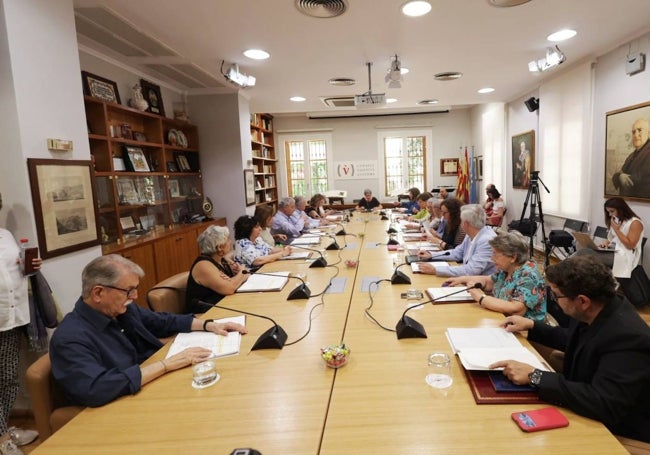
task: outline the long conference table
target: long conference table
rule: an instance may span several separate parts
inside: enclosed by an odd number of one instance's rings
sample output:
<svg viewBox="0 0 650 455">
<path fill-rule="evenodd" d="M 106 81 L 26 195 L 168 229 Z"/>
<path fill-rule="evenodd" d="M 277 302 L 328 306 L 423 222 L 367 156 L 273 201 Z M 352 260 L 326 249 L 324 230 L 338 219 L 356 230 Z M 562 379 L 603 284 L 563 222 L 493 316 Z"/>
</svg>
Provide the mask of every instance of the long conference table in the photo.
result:
<svg viewBox="0 0 650 455">
<path fill-rule="evenodd" d="M 271 326 L 268 320 L 246 316 L 247 335 L 242 338 L 240 355 L 218 359 L 219 383 L 204 389 L 193 389 L 190 367 L 170 373 L 144 386 L 140 392 L 99 408 L 88 408 L 38 447 L 33 453 L 97 454 L 152 453 L 160 454 L 191 453 L 229 454 L 236 448 L 253 448 L 264 454 L 521 454 L 552 454 L 583 453 L 612 455 L 628 453 L 602 424 L 561 408 L 571 424 L 565 428 L 529 433 L 522 432 L 511 419 L 512 412 L 541 408 L 548 404 L 476 404 L 457 357 L 452 357 L 452 387 L 440 390 L 426 385 L 427 354 L 437 351 L 453 354 L 444 332 L 447 327 L 497 327 L 504 316 L 468 303 L 427 305 L 408 313 L 425 327 L 428 337 L 398 340 L 395 333 L 378 327 L 363 312 L 370 304 L 368 291 L 362 288 L 374 279 L 389 279 L 394 271 L 393 258 L 397 253 L 386 250 L 388 221 L 381 221 L 378 214 L 355 214 L 345 228 L 350 235 L 335 237 L 343 249 L 322 252 L 330 266 L 312 269 L 305 260 L 280 261 L 264 266 L 262 272 L 287 271 L 304 275 L 313 296 L 308 300 L 285 300 L 297 281 L 292 279 L 281 291 L 228 296 L 203 316 L 218 319 L 238 315 L 225 307 L 266 315 L 274 319 L 289 335 L 283 350 L 250 350 L 260 334 Z M 383 280 L 375 290 L 371 313 L 385 328 L 393 328 L 408 305 L 399 295 L 412 287 L 422 290 L 442 284 L 441 278 L 411 273 L 408 265 L 400 268 L 412 278 L 412 285 L 393 285 Z M 348 364 L 338 369 L 327 368 L 320 355 L 320 348 L 344 342 L 352 349 Z M 169 347 L 165 346 L 147 362 L 162 359 Z M 333 291 L 317 297 L 334 277 Z M 357 268 L 346 268 L 345 259 L 359 260 Z M 326 236 L 316 248 L 322 249 L 333 241 Z M 308 331 L 307 336 L 291 345 Z"/>
</svg>

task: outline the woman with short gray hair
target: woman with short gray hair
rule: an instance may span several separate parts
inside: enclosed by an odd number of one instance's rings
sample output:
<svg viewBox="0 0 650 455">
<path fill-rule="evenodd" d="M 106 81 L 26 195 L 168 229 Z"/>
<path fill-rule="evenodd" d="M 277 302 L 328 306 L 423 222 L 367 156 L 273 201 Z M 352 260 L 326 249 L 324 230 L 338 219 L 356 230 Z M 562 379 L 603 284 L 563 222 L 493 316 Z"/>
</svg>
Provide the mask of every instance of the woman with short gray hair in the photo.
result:
<svg viewBox="0 0 650 455">
<path fill-rule="evenodd" d="M 472 289 L 468 291 L 479 305 L 489 310 L 500 312 L 506 315 L 520 315 L 530 319 L 542 321 L 546 315 L 546 286 L 545 281 L 536 263 L 528 258 L 528 249 L 527 240 L 520 232 L 513 231 L 506 233 L 501 233 L 488 242 L 493 250 L 492 260 L 498 269 L 496 273 L 490 276 L 465 276 L 456 278 L 446 282 L 452 286 L 462 285 L 471 286 L 480 283 L 481 289 Z"/>
<path fill-rule="evenodd" d="M 210 309 L 225 296 L 233 294 L 249 276 L 242 271 L 246 270 L 232 259 L 231 244 L 228 227 L 210 225 L 197 239 L 200 254 L 191 267 L 188 278 L 186 292 L 186 313 L 202 313 Z"/>
</svg>

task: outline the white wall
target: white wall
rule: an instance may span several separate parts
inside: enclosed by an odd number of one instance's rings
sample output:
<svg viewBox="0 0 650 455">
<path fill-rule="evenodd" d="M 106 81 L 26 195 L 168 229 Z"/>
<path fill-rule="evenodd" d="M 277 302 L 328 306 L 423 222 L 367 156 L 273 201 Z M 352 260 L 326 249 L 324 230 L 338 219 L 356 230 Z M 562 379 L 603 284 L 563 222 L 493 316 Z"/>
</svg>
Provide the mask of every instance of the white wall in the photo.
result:
<svg viewBox="0 0 650 455">
<path fill-rule="evenodd" d="M 328 130 L 332 135 L 332 155 L 334 161 L 377 160 L 378 169 L 383 169 L 383 160 L 378 149 L 378 133 L 388 129 L 413 128 L 430 129 L 433 139 L 429 148 L 430 154 L 427 160 L 427 179 L 430 184 L 426 189 L 441 186 L 456 187 L 457 177 L 440 177 L 440 158 L 459 157 L 459 147 L 471 146 L 470 110 L 466 109 L 457 109 L 445 114 L 427 114 L 400 116 L 324 119 L 310 119 L 305 116 L 289 116 L 279 115 L 274 118 L 276 137 L 276 148 L 284 164 L 284 145 L 281 139 L 293 132 Z M 349 191 L 345 202 L 349 203 L 361 197 L 365 188 L 370 188 L 377 197 L 381 199 L 379 179 L 368 179 L 348 180 L 333 180 L 333 189 Z M 283 187 L 281 196 L 287 195 Z M 278 134 L 278 130 L 287 133 Z"/>
<path fill-rule="evenodd" d="M 485 199 L 485 187 L 492 182 L 501 193 L 505 193 L 506 183 L 508 158 L 506 134 L 506 116 L 504 103 L 488 103 L 490 104 L 478 105 L 471 109 L 471 116 L 472 134 L 475 156 L 483 156 L 483 179 L 477 183 L 478 191 L 478 202 Z"/>
</svg>

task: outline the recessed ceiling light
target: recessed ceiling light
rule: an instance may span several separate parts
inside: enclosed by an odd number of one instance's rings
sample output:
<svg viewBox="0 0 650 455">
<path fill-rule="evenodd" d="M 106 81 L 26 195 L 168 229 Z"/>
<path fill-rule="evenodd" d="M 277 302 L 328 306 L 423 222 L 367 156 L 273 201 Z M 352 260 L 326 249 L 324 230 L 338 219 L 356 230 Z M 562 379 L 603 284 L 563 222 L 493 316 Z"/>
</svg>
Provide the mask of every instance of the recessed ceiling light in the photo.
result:
<svg viewBox="0 0 650 455">
<path fill-rule="evenodd" d="M 296 102 L 302 102 L 306 100 L 307 99 L 301 96 L 294 96 L 290 98 L 291 101 Z"/>
<path fill-rule="evenodd" d="M 386 98 L 386 103 L 393 103 L 397 102 L 397 99 L 395 98 Z"/>
<path fill-rule="evenodd" d="M 488 0 L 488 4 L 489 2 L 492 6 L 499 7 L 512 7 L 521 5 L 530 1 L 532 0 Z"/>
<path fill-rule="evenodd" d="M 563 29 L 551 34 L 547 37 L 547 40 L 553 42 L 560 42 L 574 37 L 578 33 L 574 30 L 570 29 Z"/>
<path fill-rule="evenodd" d="M 333 78 L 329 79 L 329 85 L 340 86 L 349 86 L 354 85 L 356 84 L 356 80 L 351 78 Z"/>
<path fill-rule="evenodd" d="M 428 105 L 437 104 L 440 102 L 436 99 L 427 99 L 419 101 L 418 100 L 417 104 L 422 105 Z"/>
<path fill-rule="evenodd" d="M 264 60 L 269 58 L 270 54 L 267 52 L 263 50 L 259 49 L 249 49 L 243 52 L 243 53 L 246 57 L 257 60 Z"/>
<path fill-rule="evenodd" d="M 491 87 L 485 87 L 478 90 L 478 93 L 483 94 L 485 94 L 490 93 L 495 91 L 495 89 Z"/>
<path fill-rule="evenodd" d="M 412 17 L 417 17 L 422 16 L 430 12 L 432 8 L 431 4 L 427 1 L 419 0 L 410 1 L 402 5 L 401 10 L 404 15 Z"/>
</svg>

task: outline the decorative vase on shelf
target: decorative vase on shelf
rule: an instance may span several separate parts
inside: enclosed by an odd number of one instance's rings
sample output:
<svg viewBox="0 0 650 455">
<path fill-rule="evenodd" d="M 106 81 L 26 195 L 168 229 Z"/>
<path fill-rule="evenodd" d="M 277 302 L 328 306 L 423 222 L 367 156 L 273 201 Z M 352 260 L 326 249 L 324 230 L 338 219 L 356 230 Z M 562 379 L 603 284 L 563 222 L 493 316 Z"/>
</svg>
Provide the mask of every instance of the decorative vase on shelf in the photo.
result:
<svg viewBox="0 0 650 455">
<path fill-rule="evenodd" d="M 142 89 L 139 83 L 136 83 L 132 89 L 132 94 L 133 98 L 129 100 L 129 105 L 141 111 L 145 111 L 149 106 L 148 102 L 145 99 L 142 93 Z"/>
</svg>

